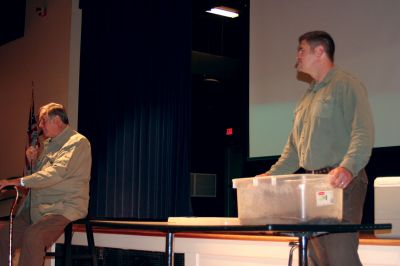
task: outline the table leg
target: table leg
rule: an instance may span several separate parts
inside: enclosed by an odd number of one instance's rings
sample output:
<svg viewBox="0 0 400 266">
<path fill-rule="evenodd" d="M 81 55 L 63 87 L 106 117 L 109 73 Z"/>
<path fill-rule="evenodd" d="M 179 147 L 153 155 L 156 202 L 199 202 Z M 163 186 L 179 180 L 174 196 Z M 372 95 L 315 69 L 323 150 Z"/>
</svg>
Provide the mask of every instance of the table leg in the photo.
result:
<svg viewBox="0 0 400 266">
<path fill-rule="evenodd" d="M 308 246 L 308 238 L 306 235 L 303 235 L 299 236 L 299 265 L 302 266 L 307 266 L 308 264 L 307 250 Z"/>
<path fill-rule="evenodd" d="M 173 243 L 174 233 L 172 232 L 167 232 L 166 237 L 166 265 L 169 266 L 173 266 L 174 264 L 174 260 Z"/>
</svg>

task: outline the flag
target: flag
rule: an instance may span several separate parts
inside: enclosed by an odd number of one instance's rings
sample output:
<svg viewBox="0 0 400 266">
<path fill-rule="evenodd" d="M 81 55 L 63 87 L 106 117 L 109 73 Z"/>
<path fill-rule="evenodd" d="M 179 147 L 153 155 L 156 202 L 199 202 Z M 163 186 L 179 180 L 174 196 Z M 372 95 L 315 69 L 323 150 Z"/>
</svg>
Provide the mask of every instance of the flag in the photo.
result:
<svg viewBox="0 0 400 266">
<path fill-rule="evenodd" d="M 35 113 L 34 100 L 34 91 L 32 88 L 32 93 L 31 104 L 29 112 L 28 124 L 27 133 L 27 142 L 25 151 L 29 146 L 35 146 L 39 145 L 38 139 L 39 135 L 37 121 Z M 32 166 L 31 164 L 27 159 L 25 155 L 25 167 L 26 171 L 25 171 L 24 175 L 31 174 L 32 172 Z"/>
<path fill-rule="evenodd" d="M 28 126 L 27 132 L 28 136 L 28 145 L 31 146 L 35 146 L 37 145 L 38 137 L 38 127 L 37 123 L 36 118 L 34 107 L 34 100 L 33 89 L 32 91 L 32 100 L 30 109 L 29 113 Z"/>
</svg>

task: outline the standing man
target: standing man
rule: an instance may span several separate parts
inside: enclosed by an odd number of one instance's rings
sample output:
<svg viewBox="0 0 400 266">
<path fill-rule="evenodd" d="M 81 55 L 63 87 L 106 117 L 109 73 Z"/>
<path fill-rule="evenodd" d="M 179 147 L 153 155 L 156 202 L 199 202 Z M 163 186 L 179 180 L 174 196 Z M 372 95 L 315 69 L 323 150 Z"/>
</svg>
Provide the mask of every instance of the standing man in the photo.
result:
<svg viewBox="0 0 400 266">
<path fill-rule="evenodd" d="M 333 176 L 331 182 L 334 187 L 342 188 L 344 193 L 343 204 L 343 217 L 344 221 L 357 224 L 361 222 L 362 214 L 368 179 L 364 169 L 370 157 L 374 139 L 374 126 L 366 89 L 359 80 L 334 65 L 334 57 L 335 47 L 333 39 L 328 33 L 321 31 L 314 31 L 306 33 L 299 37 L 296 67 L 298 72 L 310 76 L 312 81 L 309 88 L 299 102 L 295 110 L 293 128 L 279 160 L 263 175 L 292 174 L 301 167 L 308 173 L 329 174 Z M 313 238 L 310 242 L 310 260 L 314 265 L 327 266 L 361 265 L 357 250 L 359 242 L 357 233 L 343 233 L 341 234 L 331 234 Z"/>
<path fill-rule="evenodd" d="M 39 127 L 42 131 L 45 138 L 43 151 L 39 154 L 37 147 L 31 147 L 26 150 L 27 161 L 32 162 L 34 173 L 17 179 L 9 180 L 0 180 L 0 188 L 11 185 L 22 186 L 30 189 L 28 200 L 21 211 L 14 220 L 13 231 L 13 253 L 16 248 L 21 248 L 19 266 L 39 266 L 43 265 L 45 254 L 45 249 L 55 242 L 62 233 L 67 224 L 75 220 L 86 217 L 88 211 L 90 174 L 91 168 L 91 149 L 89 141 L 83 136 L 70 128 L 67 114 L 62 104 L 50 103 L 40 108 L 39 119 Z M 0 229 L 0 265 L 8 265 L 9 238 L 8 225 Z"/>
</svg>

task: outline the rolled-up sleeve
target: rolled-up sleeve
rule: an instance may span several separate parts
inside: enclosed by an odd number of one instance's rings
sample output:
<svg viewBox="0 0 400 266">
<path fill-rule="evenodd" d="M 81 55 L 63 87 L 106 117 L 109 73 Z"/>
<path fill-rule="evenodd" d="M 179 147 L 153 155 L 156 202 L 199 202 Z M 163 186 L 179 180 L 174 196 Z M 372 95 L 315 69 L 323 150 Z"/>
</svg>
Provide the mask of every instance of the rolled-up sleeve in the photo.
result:
<svg viewBox="0 0 400 266">
<path fill-rule="evenodd" d="M 350 140 L 347 152 L 340 163 L 340 166 L 344 167 L 352 172 L 353 176 L 356 176 L 361 169 L 368 163 L 374 143 L 374 134 L 375 136 L 373 118 L 366 90 L 361 83 L 350 81 L 344 97 L 346 97 L 346 101 L 343 101 L 343 107 L 344 117 L 348 119 L 347 124 L 351 125 Z"/>
</svg>

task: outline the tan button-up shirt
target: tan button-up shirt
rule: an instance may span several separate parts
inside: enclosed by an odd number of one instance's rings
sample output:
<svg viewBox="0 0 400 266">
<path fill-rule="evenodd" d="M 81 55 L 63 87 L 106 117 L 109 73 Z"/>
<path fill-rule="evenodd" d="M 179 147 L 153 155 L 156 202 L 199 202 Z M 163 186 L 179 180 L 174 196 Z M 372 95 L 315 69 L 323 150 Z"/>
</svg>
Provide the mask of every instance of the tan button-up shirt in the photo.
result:
<svg viewBox="0 0 400 266">
<path fill-rule="evenodd" d="M 50 214 L 61 214 L 71 221 L 83 218 L 87 215 L 89 198 L 89 186 L 91 167 L 91 149 L 89 141 L 82 135 L 73 130 L 68 126 L 64 131 L 54 138 L 49 139 L 44 142 L 44 147 L 43 151 L 39 157 L 36 167 L 37 172 L 23 178 L 25 187 L 31 188 L 31 218 L 33 222 L 38 221 L 42 216 Z"/>
<path fill-rule="evenodd" d="M 374 141 L 374 126 L 366 89 L 360 81 L 337 67 L 333 67 L 321 82 L 311 86 L 299 102 L 295 110 L 293 128 L 279 160 L 267 173 L 272 174 L 290 174 L 302 167 L 308 170 L 315 170 L 327 167 L 342 166 L 351 171 L 354 177 L 366 165 L 370 157 Z"/>
</svg>

